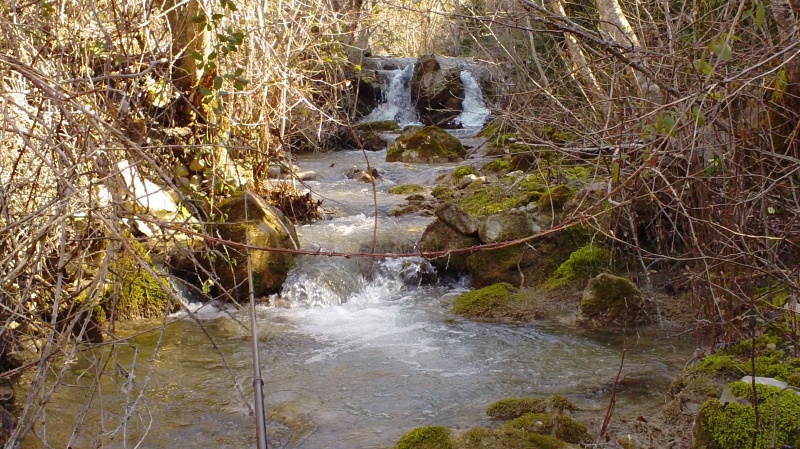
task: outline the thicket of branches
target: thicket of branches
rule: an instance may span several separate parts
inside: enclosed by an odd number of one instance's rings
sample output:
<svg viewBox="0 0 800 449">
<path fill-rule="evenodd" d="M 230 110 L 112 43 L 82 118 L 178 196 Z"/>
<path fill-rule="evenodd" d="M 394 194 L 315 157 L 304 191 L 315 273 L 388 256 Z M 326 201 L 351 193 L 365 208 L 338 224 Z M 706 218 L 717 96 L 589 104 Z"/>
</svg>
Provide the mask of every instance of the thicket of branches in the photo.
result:
<svg viewBox="0 0 800 449">
<path fill-rule="evenodd" d="M 135 165 L 152 179 L 179 192 L 172 166 L 197 158 L 224 166 L 230 157 L 253 168 L 259 179 L 267 164 L 292 150 L 320 150 L 337 127 L 356 116 L 353 92 L 365 51 L 413 56 L 433 52 L 476 57 L 495 66 L 495 116 L 529 143 L 543 170 L 550 164 L 593 164 L 598 181 L 612 180 L 583 201 L 571 219 L 600 230 L 624 251 L 636 257 L 645 273 L 669 268 L 683 273 L 677 287 L 689 289 L 698 307 L 698 323 L 710 330 L 713 338 L 732 336 L 754 322 L 767 322 L 787 299 L 800 294 L 800 222 L 800 150 L 798 124 L 800 109 L 800 5 L 796 0 L 750 1 L 621 2 L 625 23 L 611 1 L 580 2 L 511 0 L 497 1 L 225 1 L 209 3 L 189 14 L 184 8 L 197 2 L 13 1 L 0 4 L 0 360 L 0 375 L 7 378 L 25 371 L 33 373 L 13 440 L 47 432 L 40 423 L 49 397 L 64 379 L 71 361 L 85 357 L 94 389 L 87 399 L 107 388 L 128 391 L 129 403 L 98 439 L 111 439 L 127 427 L 145 385 L 132 389 L 120 373 L 133 371 L 133 365 L 118 364 L 118 351 L 134 351 L 114 336 L 113 315 L 103 351 L 90 351 L 71 342 L 95 339 L 90 318 L 100 304 L 120 300 L 102 281 L 113 278 L 120 254 L 132 256 L 143 270 L 152 270 L 131 235 L 131 220 L 155 221 L 148 212 L 131 206 L 132 193 L 121 179 L 120 161 Z M 183 204 L 202 220 L 211 204 L 241 179 L 194 185 Z M 205 49 L 194 55 L 188 43 L 177 49 L 172 12 L 207 30 Z M 206 76 L 186 89 L 173 69 L 186 58 Z M 156 223 L 149 246 L 182 238 L 175 223 Z M 42 358 L 25 361 L 9 356 L 20 349 L 35 350 Z"/>
</svg>

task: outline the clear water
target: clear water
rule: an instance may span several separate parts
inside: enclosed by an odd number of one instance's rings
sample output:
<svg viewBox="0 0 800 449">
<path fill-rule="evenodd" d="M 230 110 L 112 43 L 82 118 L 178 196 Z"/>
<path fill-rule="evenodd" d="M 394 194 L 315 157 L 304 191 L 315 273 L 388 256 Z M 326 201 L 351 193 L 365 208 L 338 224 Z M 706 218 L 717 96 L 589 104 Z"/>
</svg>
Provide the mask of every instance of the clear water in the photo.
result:
<svg viewBox="0 0 800 449">
<path fill-rule="evenodd" d="M 408 430 L 423 425 L 442 425 L 460 429 L 487 423 L 486 406 L 499 399 L 512 396 L 567 395 L 585 409 L 604 410 L 625 342 L 621 336 L 581 330 L 557 324 L 495 325 L 465 321 L 448 312 L 454 297 L 468 288 L 467 280 L 442 280 L 433 284 L 420 284 L 420 278 L 430 276 L 427 262 L 414 258 L 376 260 L 355 258 L 301 257 L 275 307 L 260 306 L 257 312 L 270 448 L 390 448 Z M 127 323 L 116 331 L 131 338 L 126 343 L 79 354 L 65 366 L 61 384 L 38 419 L 24 447 L 174 448 L 179 447 L 249 448 L 255 445 L 255 424 L 249 408 L 253 398 L 250 334 L 246 311 L 193 305 L 197 321 L 178 313 L 160 333 L 158 322 Z M 304 247 L 354 252 L 372 246 L 374 219 L 372 186 L 344 177 L 346 167 L 365 163 L 361 152 L 345 152 L 307 157 L 298 162 L 303 168 L 320 171 L 322 179 L 307 186 L 327 198 L 325 205 L 338 210 L 337 218 L 297 228 Z M 642 386 L 619 395 L 617 410 L 643 412 L 663 403 L 666 384 L 690 356 L 689 346 L 661 340 L 662 330 L 642 339 L 626 356 L 625 373 L 646 379 Z M 389 218 L 384 211 L 402 200 L 385 192 L 390 186 L 411 181 L 429 186 L 438 174 L 452 170 L 453 165 L 421 166 L 382 163 L 380 154 L 371 153 L 374 165 L 385 175 L 377 184 L 379 244 L 396 248 L 411 247 L 431 218 L 417 217 Z M 108 373 L 94 389 L 98 365 Z"/>
</svg>

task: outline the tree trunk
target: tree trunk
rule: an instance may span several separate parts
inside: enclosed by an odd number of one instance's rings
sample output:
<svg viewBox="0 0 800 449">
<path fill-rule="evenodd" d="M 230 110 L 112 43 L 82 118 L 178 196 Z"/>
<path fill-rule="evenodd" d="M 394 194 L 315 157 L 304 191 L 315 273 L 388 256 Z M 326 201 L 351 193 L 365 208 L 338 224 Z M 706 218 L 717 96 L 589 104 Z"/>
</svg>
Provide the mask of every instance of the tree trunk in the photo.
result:
<svg viewBox="0 0 800 449">
<path fill-rule="evenodd" d="M 199 0 L 164 0 L 163 6 L 167 14 L 168 23 L 172 34 L 171 48 L 172 64 L 172 84 L 182 95 L 186 101 L 181 102 L 176 119 L 176 124 L 184 125 L 196 119 L 194 111 L 201 109 L 202 99 L 194 92 L 200 87 L 211 87 L 215 71 L 205 71 L 197 67 L 198 61 L 194 55 L 198 54 L 205 58 L 210 52 L 210 40 L 204 23 L 193 23 L 192 19 L 204 12 Z"/>
</svg>

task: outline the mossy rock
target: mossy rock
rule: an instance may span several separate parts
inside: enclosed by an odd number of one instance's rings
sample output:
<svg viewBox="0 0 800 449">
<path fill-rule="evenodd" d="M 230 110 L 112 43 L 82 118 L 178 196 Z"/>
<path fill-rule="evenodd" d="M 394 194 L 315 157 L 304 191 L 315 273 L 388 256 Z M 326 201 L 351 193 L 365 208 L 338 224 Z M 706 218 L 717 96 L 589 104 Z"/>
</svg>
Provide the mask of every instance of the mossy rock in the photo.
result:
<svg viewBox="0 0 800 449">
<path fill-rule="evenodd" d="M 450 431 L 447 427 L 439 426 L 428 426 L 418 428 L 411 431 L 402 436 L 395 446 L 395 449 L 456 449 L 450 437 Z"/>
<path fill-rule="evenodd" d="M 462 160 L 466 154 L 466 150 L 460 141 L 442 129 L 435 126 L 428 126 L 421 129 L 413 129 L 403 132 L 387 149 L 386 162 L 450 162 Z"/>
<path fill-rule="evenodd" d="M 415 184 L 403 184 L 392 187 L 388 189 L 388 193 L 392 194 L 401 195 L 407 195 L 424 192 L 426 191 L 425 187 Z"/>
<path fill-rule="evenodd" d="M 544 413 L 546 412 L 559 413 L 571 412 L 577 410 L 572 402 L 564 396 L 559 395 L 555 395 L 547 398 L 509 398 L 500 400 L 495 402 L 488 407 L 486 413 L 490 416 L 497 419 L 506 420 L 517 418 L 530 413 Z"/>
<path fill-rule="evenodd" d="M 497 419 L 506 420 L 514 419 L 529 413 L 541 413 L 546 411 L 548 407 L 548 403 L 546 399 L 542 398 L 510 398 L 497 401 L 489 406 L 486 411 L 487 415 Z"/>
<path fill-rule="evenodd" d="M 500 321 L 511 321 L 530 320 L 538 315 L 532 302 L 528 300 L 514 287 L 506 283 L 499 283 L 459 295 L 456 299 L 452 308 L 453 313 L 469 318 L 495 322 Z"/>
<path fill-rule="evenodd" d="M 105 300 L 101 304 L 104 313 L 92 312 L 98 319 L 102 319 L 106 316 L 118 320 L 161 317 L 168 313 L 172 313 L 180 309 L 180 304 L 170 299 L 169 294 L 162 285 L 168 286 L 168 280 L 164 277 L 158 279 L 149 272 L 158 272 L 145 248 L 138 242 L 132 238 L 125 241 L 130 250 L 121 250 L 115 254 L 110 282 L 111 288 L 107 291 Z"/>
<path fill-rule="evenodd" d="M 579 321 L 588 324 L 598 327 L 613 326 L 626 326 L 646 324 L 652 322 L 652 317 L 640 292 L 636 286 L 627 279 L 604 273 L 590 279 L 581 299 Z"/>
<path fill-rule="evenodd" d="M 396 121 L 392 120 L 385 120 L 383 121 L 377 121 L 361 123 L 353 127 L 358 131 L 371 131 L 375 132 L 386 131 L 392 131 L 400 129 L 400 127 Z"/>
<path fill-rule="evenodd" d="M 218 205 L 218 215 L 226 219 L 216 224 L 216 229 L 221 239 L 238 243 L 246 243 L 258 247 L 271 248 L 296 249 L 299 245 L 294 225 L 287 219 L 281 211 L 269 204 L 261 197 L 250 192 L 245 192 Z M 294 258 L 292 254 L 273 251 L 251 250 L 254 294 L 258 297 L 265 296 L 279 291 L 287 277 L 289 271 L 294 265 Z M 245 250 L 236 247 L 219 244 L 216 249 L 228 257 L 217 257 L 214 261 L 214 267 L 219 279 L 220 286 L 229 291 L 237 301 L 246 301 L 249 295 L 247 254 Z"/>
<path fill-rule="evenodd" d="M 484 165 L 482 168 L 483 171 L 497 173 L 507 173 L 512 170 L 512 166 L 510 160 L 505 158 L 499 158 Z"/>
<path fill-rule="evenodd" d="M 537 434 L 517 429 L 505 427 L 494 429 L 480 427 L 468 430 L 457 439 L 457 447 L 460 449 L 562 449 L 568 447 L 567 444 L 551 436 Z"/>
<path fill-rule="evenodd" d="M 546 211 L 550 210 L 555 211 L 561 210 L 567 202 L 575 196 L 575 189 L 565 184 L 561 184 L 546 191 L 541 195 L 537 203 L 537 205 L 540 211 Z"/>
<path fill-rule="evenodd" d="M 545 235 L 533 241 L 533 249 L 523 243 L 502 248 L 477 251 L 468 256 L 466 262 L 468 271 L 473 280 L 473 285 L 481 287 L 504 281 L 519 286 L 524 279 L 527 286 L 537 285 L 545 281 L 574 251 L 587 243 L 589 239 L 589 234 L 584 228 L 574 227 Z"/>
<path fill-rule="evenodd" d="M 565 414 L 553 413 L 530 413 L 512 420 L 505 425 L 508 427 L 523 430 L 529 432 L 552 436 L 568 443 L 576 444 L 590 442 L 590 437 L 588 431 L 585 425 Z"/>
<path fill-rule="evenodd" d="M 478 185 L 479 188 L 471 189 L 467 193 L 458 200 L 458 204 L 469 214 L 475 216 L 482 216 L 496 214 L 507 210 L 524 206 L 531 202 L 531 195 L 528 191 L 510 190 L 497 185 L 490 185 L 488 186 Z"/>
<path fill-rule="evenodd" d="M 787 390 L 781 392 L 780 388 L 764 385 L 756 385 L 759 413 L 758 427 L 756 429 L 756 413 L 752 404 L 753 400 L 752 385 L 742 382 L 734 382 L 729 387 L 734 396 L 743 400 L 722 404 L 718 399 L 712 399 L 705 402 L 698 412 L 693 430 L 692 449 L 751 449 L 755 437 L 755 449 L 766 449 L 776 447 L 800 447 L 800 396 L 795 391 Z M 773 429 L 776 445 L 772 445 Z M 777 423 L 773 420 L 777 411 Z"/>
<path fill-rule="evenodd" d="M 478 245 L 480 243 L 477 238 L 463 235 L 449 226 L 441 220 L 437 219 L 430 224 L 423 233 L 418 244 L 419 250 L 425 252 L 435 252 L 466 248 Z M 466 251 L 449 254 L 444 256 L 431 259 L 431 263 L 441 272 L 447 272 L 461 275 L 467 273 L 468 270 L 467 263 L 470 253 Z"/>
<path fill-rule="evenodd" d="M 550 289 L 560 288 L 580 281 L 584 281 L 599 274 L 601 272 L 609 269 L 610 265 L 610 252 L 602 246 L 589 244 L 572 252 L 567 260 L 563 262 L 547 280 L 544 285 Z"/>
<path fill-rule="evenodd" d="M 456 180 L 460 180 L 462 178 L 471 174 L 477 174 L 476 170 L 470 166 L 458 166 L 453 172 L 453 176 Z"/>
</svg>

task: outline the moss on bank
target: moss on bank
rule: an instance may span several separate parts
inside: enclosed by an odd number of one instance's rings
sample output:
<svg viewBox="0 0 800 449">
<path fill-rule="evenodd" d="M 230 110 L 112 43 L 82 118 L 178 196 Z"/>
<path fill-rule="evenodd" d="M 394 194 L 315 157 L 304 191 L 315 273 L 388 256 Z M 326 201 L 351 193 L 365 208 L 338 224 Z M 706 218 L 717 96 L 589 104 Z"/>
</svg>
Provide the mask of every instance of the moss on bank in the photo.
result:
<svg viewBox="0 0 800 449">
<path fill-rule="evenodd" d="M 755 449 L 765 449 L 775 447 L 797 447 L 800 443 L 800 397 L 796 392 L 787 390 L 782 392 L 780 388 L 764 385 L 756 385 L 758 400 L 754 401 L 752 386 L 743 382 L 735 382 L 730 385 L 730 389 L 734 396 L 742 399 L 742 403 L 736 401 L 724 404 L 716 399 L 707 400 L 700 409 L 695 420 L 693 449 L 750 449 L 755 438 Z M 756 414 L 753 404 L 758 403 L 759 413 L 758 425 L 756 428 Z M 776 445 L 771 444 L 774 432 Z M 777 415 L 777 422 L 772 418 Z"/>
</svg>

